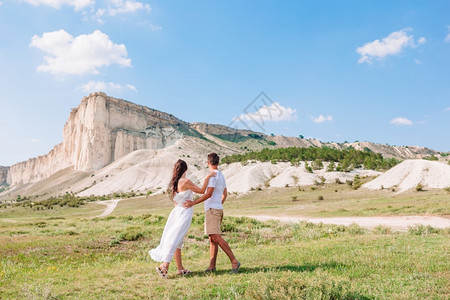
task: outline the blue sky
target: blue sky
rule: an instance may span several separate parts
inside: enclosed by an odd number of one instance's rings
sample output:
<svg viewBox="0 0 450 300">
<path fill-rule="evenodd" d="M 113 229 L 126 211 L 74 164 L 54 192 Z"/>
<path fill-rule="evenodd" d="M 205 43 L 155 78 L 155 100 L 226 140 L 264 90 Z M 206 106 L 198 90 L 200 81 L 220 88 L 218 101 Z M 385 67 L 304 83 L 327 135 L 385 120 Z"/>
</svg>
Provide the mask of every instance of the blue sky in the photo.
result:
<svg viewBox="0 0 450 300">
<path fill-rule="evenodd" d="M 188 1 L 84 0 L 0 0 L 0 165 L 9 165 L 47 152 L 62 140 L 62 130 L 71 109 L 79 104 L 82 97 L 95 90 L 102 90 L 110 95 L 167 112 L 189 122 L 199 121 L 229 125 L 237 116 L 253 129 L 261 131 L 250 116 L 260 115 L 275 107 L 274 114 L 264 119 L 263 132 L 292 136 L 302 135 L 328 141 L 369 141 L 399 145 L 419 145 L 450 152 L 450 1 Z M 272 100 L 266 105 L 258 99 L 250 109 L 244 110 L 262 91 Z"/>
</svg>

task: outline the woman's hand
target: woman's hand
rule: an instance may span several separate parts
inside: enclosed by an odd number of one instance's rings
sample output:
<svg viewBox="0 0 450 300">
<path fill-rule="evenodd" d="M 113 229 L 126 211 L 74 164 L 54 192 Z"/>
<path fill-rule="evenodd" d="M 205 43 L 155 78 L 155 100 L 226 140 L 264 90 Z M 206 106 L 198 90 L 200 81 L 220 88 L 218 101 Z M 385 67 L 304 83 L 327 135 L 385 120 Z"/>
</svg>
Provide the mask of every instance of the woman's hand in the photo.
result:
<svg viewBox="0 0 450 300">
<path fill-rule="evenodd" d="M 212 171 L 208 174 L 207 174 L 206 178 L 208 179 L 212 177 L 217 176 L 217 173 L 214 171 Z"/>
</svg>

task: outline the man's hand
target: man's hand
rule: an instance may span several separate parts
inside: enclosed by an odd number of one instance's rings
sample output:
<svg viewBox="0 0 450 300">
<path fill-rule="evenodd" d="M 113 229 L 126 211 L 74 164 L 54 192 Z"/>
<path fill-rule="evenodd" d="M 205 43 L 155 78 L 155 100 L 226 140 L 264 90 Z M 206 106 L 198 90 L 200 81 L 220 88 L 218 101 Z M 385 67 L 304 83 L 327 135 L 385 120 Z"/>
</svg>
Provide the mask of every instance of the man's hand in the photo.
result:
<svg viewBox="0 0 450 300">
<path fill-rule="evenodd" d="M 189 200 L 186 200 L 184 204 L 183 202 L 183 207 L 185 208 L 189 208 L 194 206 L 194 202 Z"/>
</svg>

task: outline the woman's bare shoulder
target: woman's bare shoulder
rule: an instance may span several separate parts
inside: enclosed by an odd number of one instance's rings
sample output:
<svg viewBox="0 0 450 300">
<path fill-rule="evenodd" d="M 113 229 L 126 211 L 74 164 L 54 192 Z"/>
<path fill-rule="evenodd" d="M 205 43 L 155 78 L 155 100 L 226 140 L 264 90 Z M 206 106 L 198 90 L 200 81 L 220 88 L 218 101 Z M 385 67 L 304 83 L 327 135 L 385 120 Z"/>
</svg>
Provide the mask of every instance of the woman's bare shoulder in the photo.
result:
<svg viewBox="0 0 450 300">
<path fill-rule="evenodd" d="M 187 186 L 189 186 L 189 184 L 191 181 L 187 178 L 181 178 L 178 183 L 178 186 L 181 188 Z"/>
<path fill-rule="evenodd" d="M 179 181 L 180 184 L 184 184 L 190 181 L 188 178 L 180 178 Z"/>
</svg>

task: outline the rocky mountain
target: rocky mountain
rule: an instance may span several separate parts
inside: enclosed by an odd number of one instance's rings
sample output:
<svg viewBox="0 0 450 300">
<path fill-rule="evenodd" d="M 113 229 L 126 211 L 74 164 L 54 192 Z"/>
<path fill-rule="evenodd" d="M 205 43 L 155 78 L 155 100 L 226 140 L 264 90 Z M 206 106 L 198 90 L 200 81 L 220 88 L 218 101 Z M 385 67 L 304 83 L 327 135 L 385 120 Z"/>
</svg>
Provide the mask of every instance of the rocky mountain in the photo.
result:
<svg viewBox="0 0 450 300">
<path fill-rule="evenodd" d="M 0 166 L 0 189 L 3 186 L 7 185 L 10 181 L 9 174 L 9 167 L 6 167 Z"/>
<path fill-rule="evenodd" d="M 388 157 L 407 158 L 419 158 L 431 155 L 439 155 L 436 151 L 421 147 L 399 147 L 366 142 L 344 143 L 324 143 L 318 140 L 279 136 L 270 136 L 248 130 L 240 130 L 217 124 L 195 123 L 187 123 L 170 114 L 109 96 L 101 92 L 84 97 L 77 108 L 73 108 L 63 129 L 63 141 L 52 149 L 48 154 L 17 163 L 9 167 L 0 167 L 0 188 L 9 187 L 8 191 L 0 192 L 0 197 L 14 195 L 13 191 L 25 193 L 47 192 L 44 182 L 50 183 L 48 178 L 52 178 L 51 188 L 56 189 L 55 181 L 65 188 L 59 188 L 60 191 L 83 191 L 107 177 L 98 178 L 94 180 L 81 179 L 118 161 L 122 158 L 138 150 L 156 150 L 155 154 L 145 153 L 158 161 L 158 166 L 170 167 L 175 156 L 170 156 L 171 161 L 167 165 L 160 159 L 165 156 L 163 148 L 182 157 L 190 157 L 192 165 L 198 165 L 204 162 L 203 155 L 213 150 L 224 155 L 265 148 L 284 147 L 320 147 L 325 146 L 344 149 L 350 146 L 360 150 L 369 149 Z M 138 164 L 137 158 L 145 161 L 145 156 L 129 156 L 134 165 Z M 129 162 L 120 168 L 131 167 Z M 114 174 L 119 173 L 115 168 Z M 145 166 L 151 168 L 151 164 Z"/>
<path fill-rule="evenodd" d="M 109 97 L 102 93 L 94 93 L 87 97 L 83 98 L 80 105 L 72 110 L 63 130 L 63 142 L 57 145 L 46 155 L 15 164 L 9 168 L 8 175 L 10 179 L 6 182 L 13 186 L 35 182 L 47 178 L 58 171 L 70 167 L 75 170 L 86 171 L 98 170 L 132 151 L 143 149 L 161 149 L 186 135 L 199 135 L 190 128 L 189 124 L 169 114 L 143 106 L 137 105 L 127 101 Z"/>
</svg>

